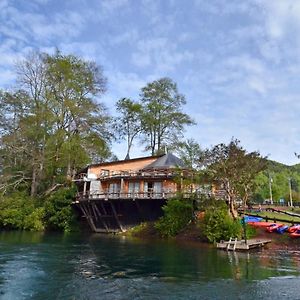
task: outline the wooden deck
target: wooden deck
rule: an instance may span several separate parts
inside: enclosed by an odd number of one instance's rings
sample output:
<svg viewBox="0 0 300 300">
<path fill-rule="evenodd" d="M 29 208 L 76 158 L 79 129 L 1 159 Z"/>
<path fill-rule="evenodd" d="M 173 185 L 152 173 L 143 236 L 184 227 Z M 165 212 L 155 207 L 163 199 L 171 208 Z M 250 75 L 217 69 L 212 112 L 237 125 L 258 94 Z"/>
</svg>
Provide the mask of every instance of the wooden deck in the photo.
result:
<svg viewBox="0 0 300 300">
<path fill-rule="evenodd" d="M 220 243 L 217 243 L 217 248 L 220 249 L 230 251 L 246 251 L 252 249 L 264 247 L 267 244 L 271 242 L 271 240 L 261 239 L 253 239 L 247 240 L 247 242 L 244 241 L 246 240 L 234 240 L 230 239 L 229 241 L 220 241 Z"/>
<path fill-rule="evenodd" d="M 91 193 L 87 192 L 86 193 L 78 192 L 74 201 L 73 204 L 86 201 L 106 200 L 123 199 L 129 199 L 133 200 L 144 199 L 154 200 L 161 199 L 168 199 L 173 198 L 179 195 L 179 192 L 167 192 L 161 191 L 163 192 L 133 192 L 129 193 L 123 192 L 117 192 L 113 193 L 109 192 L 95 192 Z M 191 197 L 200 196 L 204 193 L 197 192 L 199 193 L 193 192 L 194 193 L 188 192 L 181 192 L 180 196 L 186 199 L 191 199 Z"/>
</svg>

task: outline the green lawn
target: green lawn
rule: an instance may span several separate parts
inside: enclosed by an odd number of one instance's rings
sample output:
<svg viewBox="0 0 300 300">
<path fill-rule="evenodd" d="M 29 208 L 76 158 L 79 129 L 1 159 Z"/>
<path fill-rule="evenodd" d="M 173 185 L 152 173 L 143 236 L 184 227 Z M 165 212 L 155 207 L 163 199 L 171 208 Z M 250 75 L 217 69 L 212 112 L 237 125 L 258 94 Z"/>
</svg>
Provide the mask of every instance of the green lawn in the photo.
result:
<svg viewBox="0 0 300 300">
<path fill-rule="evenodd" d="M 259 216 L 263 217 L 267 217 L 271 220 L 270 221 L 274 220 L 274 217 L 277 220 L 286 220 L 287 222 L 300 223 L 300 217 L 290 216 L 288 215 L 275 212 L 265 211 L 260 212 L 254 213 L 257 214 Z"/>
</svg>

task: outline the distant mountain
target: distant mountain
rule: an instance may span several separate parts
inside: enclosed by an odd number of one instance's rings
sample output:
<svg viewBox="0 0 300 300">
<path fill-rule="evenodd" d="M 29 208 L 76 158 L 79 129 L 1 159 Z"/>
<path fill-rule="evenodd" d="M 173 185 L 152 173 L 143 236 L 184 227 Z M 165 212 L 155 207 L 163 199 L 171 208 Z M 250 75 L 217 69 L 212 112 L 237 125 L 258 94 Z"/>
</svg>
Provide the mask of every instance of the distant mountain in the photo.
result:
<svg viewBox="0 0 300 300">
<path fill-rule="evenodd" d="M 299 172 L 300 174 L 300 164 L 297 164 L 290 166 L 271 160 L 267 160 L 267 167 L 268 171 L 270 171 L 276 173 L 284 171 Z"/>
</svg>

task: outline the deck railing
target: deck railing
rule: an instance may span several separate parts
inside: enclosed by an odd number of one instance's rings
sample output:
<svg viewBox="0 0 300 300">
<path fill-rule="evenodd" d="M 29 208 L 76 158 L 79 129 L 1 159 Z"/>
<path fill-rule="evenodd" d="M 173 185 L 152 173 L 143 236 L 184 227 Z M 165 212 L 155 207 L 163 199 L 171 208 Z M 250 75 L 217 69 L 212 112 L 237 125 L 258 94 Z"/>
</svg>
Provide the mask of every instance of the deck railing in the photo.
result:
<svg viewBox="0 0 300 300">
<path fill-rule="evenodd" d="M 109 192 L 105 193 L 105 192 L 100 193 L 96 192 L 77 193 L 76 197 L 76 201 L 84 201 L 100 199 L 98 200 L 122 199 L 168 199 L 176 196 L 178 192 L 171 191 L 173 192 L 134 192 L 130 193 L 126 192 Z M 188 192 L 189 193 L 181 193 L 185 199 L 190 197 L 192 193 Z"/>
<path fill-rule="evenodd" d="M 114 179 L 123 178 L 123 179 L 138 178 L 142 177 L 143 178 L 172 178 L 179 175 L 177 171 L 171 170 L 153 170 L 149 171 L 120 171 L 122 172 L 110 171 L 109 173 L 103 172 L 94 175 L 99 179 L 102 180 Z M 88 177 L 86 173 L 82 173 L 77 175 L 75 181 L 79 181 L 83 180 Z M 94 180 L 97 178 L 93 179 Z"/>
</svg>

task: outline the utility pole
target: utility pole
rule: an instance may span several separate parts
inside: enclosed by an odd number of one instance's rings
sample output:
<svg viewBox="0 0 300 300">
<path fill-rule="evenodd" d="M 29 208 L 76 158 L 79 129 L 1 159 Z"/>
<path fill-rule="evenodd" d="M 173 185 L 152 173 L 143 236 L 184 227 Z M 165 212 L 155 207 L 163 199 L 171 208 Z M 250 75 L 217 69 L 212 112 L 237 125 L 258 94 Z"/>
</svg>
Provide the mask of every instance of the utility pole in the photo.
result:
<svg viewBox="0 0 300 300">
<path fill-rule="evenodd" d="M 273 180 L 271 176 L 270 175 L 269 173 L 269 185 L 270 199 L 270 204 L 273 205 L 272 188 L 272 184 Z"/>
<path fill-rule="evenodd" d="M 291 180 L 291 178 L 288 178 L 289 185 L 289 189 L 290 201 L 290 206 L 293 207 L 292 191 Z"/>
</svg>

